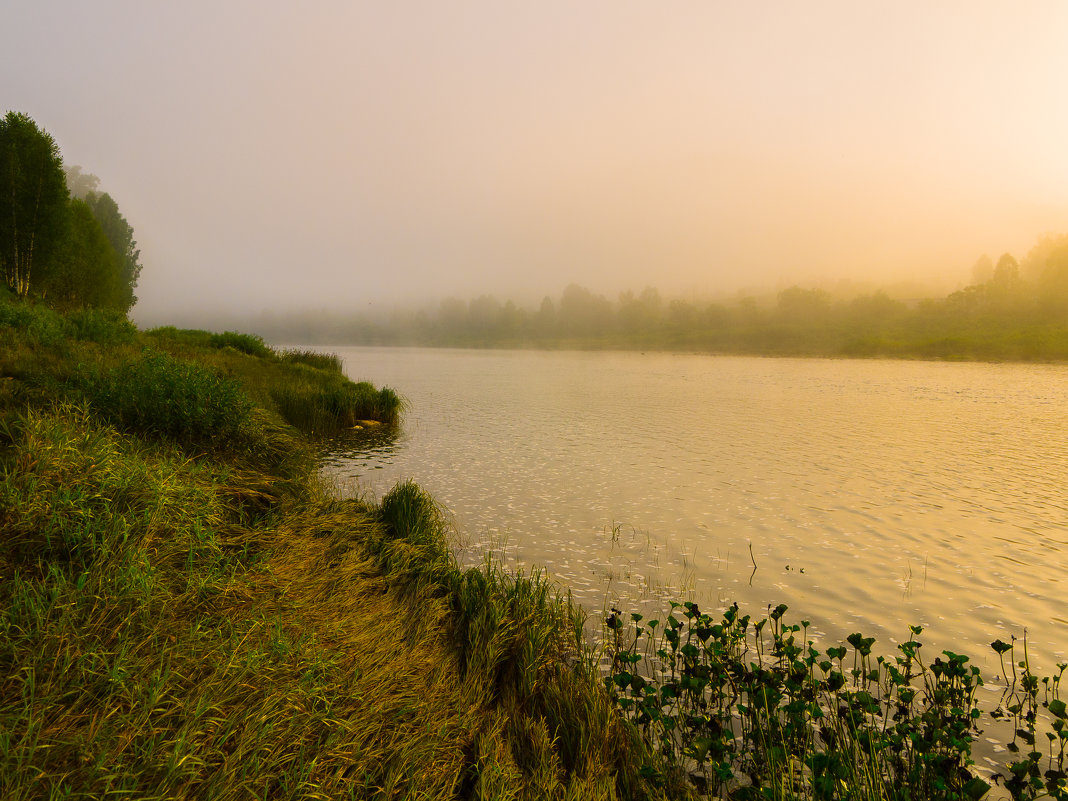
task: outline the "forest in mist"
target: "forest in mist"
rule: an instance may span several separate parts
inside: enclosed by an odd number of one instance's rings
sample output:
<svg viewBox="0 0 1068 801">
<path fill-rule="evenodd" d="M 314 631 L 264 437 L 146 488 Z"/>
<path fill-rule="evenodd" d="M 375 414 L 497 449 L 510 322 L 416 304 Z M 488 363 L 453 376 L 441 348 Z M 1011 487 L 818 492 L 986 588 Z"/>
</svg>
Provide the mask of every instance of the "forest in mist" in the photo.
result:
<svg viewBox="0 0 1068 801">
<path fill-rule="evenodd" d="M 430 308 L 395 309 L 389 312 L 340 312 L 266 313 L 239 321 L 271 341 L 287 343 L 472 347 L 610 348 L 678 350 L 767 355 L 878 356 L 1010 360 L 1060 360 L 1068 358 L 1068 235 L 1042 238 L 1021 262 L 1006 252 L 995 262 L 984 254 L 973 267 L 970 285 L 941 297 L 903 298 L 886 289 L 852 293 L 794 286 L 762 296 L 754 294 L 716 302 L 664 297 L 655 287 L 623 292 L 612 300 L 575 283 L 532 308 L 485 294 L 469 300 L 449 298 Z M 236 322 L 216 320 L 215 328 Z"/>
</svg>

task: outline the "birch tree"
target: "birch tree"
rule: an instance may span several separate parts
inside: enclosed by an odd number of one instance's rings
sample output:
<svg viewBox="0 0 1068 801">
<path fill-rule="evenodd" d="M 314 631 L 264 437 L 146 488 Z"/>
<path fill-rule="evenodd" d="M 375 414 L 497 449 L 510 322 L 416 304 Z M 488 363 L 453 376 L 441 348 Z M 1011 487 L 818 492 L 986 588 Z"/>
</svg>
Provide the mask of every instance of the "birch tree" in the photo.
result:
<svg viewBox="0 0 1068 801">
<path fill-rule="evenodd" d="M 28 295 L 37 272 L 46 265 L 63 238 L 68 212 L 68 193 L 58 147 L 53 138 L 26 115 L 12 111 L 0 120 L 0 269 L 8 285 L 21 297 Z"/>
</svg>

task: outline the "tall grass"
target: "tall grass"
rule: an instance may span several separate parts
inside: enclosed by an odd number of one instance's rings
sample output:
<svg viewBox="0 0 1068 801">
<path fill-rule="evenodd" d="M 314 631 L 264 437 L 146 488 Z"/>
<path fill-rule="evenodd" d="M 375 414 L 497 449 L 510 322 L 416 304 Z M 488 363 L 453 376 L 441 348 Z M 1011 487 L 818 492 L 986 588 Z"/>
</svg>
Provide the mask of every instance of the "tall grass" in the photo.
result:
<svg viewBox="0 0 1068 801">
<path fill-rule="evenodd" d="M 137 329 L 126 317 L 123 313 L 112 310 L 88 308 L 74 311 L 67 315 L 67 319 L 72 327 L 72 334 L 75 339 L 109 345 L 133 343 L 137 337 Z"/>
<path fill-rule="evenodd" d="M 494 796 L 510 785 L 517 798 L 553 797 L 563 789 L 565 798 L 643 797 L 660 795 L 637 772 L 644 746 L 630 736 L 599 686 L 598 657 L 584 638 L 584 613 L 541 574 L 510 574 L 489 560 L 478 568 L 460 569 L 449 548 L 444 517 L 431 497 L 413 482 L 402 482 L 383 497 L 378 513 L 383 528 L 380 537 L 367 539 L 365 544 L 387 576 L 397 578 L 402 591 L 433 618 L 441 618 L 462 677 L 478 704 L 504 716 L 491 741 L 480 742 L 480 748 L 490 749 L 493 770 L 471 772 L 470 781 L 483 782 L 494 776 Z M 344 537 L 332 547 L 344 547 Z"/>
<path fill-rule="evenodd" d="M 148 339 L 155 341 L 159 347 L 163 347 L 167 344 L 184 346 L 194 348 L 212 348 L 212 332 L 196 329 L 181 329 L 174 326 L 161 326 L 146 330 L 143 335 Z"/>
<path fill-rule="evenodd" d="M 263 358 L 274 356 L 274 351 L 257 335 L 247 334 L 238 332 L 229 331 L 219 334 L 213 334 L 210 339 L 210 345 L 214 348 L 232 348 L 242 353 Z"/>
<path fill-rule="evenodd" d="M 394 393 L 346 383 L 330 366 L 212 347 L 185 334 L 125 340 L 121 325 L 111 327 L 112 343 L 29 340 L 33 319 L 70 321 L 34 311 L 21 328 L 0 328 L 0 371 L 0 640 L 0 798 L 204 798 L 640 799 L 665 797 L 637 774 L 642 749 L 599 686 L 595 656 L 581 639 L 582 616 L 540 576 L 510 576 L 493 565 L 462 571 L 451 554 L 445 520 L 431 498 L 414 484 L 399 485 L 378 507 L 331 497 L 308 468 L 281 460 L 280 453 L 309 451 L 286 421 L 308 416 L 298 401 L 287 404 L 280 384 L 338 389 L 325 412 L 394 419 L 401 404 Z"/>
<path fill-rule="evenodd" d="M 0 798 L 471 798 L 504 799 L 649 797 L 630 757 L 636 748 L 598 683 L 576 613 L 541 577 L 510 576 L 491 566 L 462 572 L 451 558 L 441 517 L 429 496 L 410 483 L 387 495 L 380 508 L 313 495 L 276 494 L 256 521 L 242 511 L 263 491 L 253 476 L 212 461 L 189 459 L 175 443 L 134 438 L 99 420 L 86 407 L 63 406 L 17 414 L 3 428 L 0 513 L 6 535 L 0 554 Z"/>
<path fill-rule="evenodd" d="M 303 349 L 288 349 L 280 352 L 279 357 L 285 363 L 302 364 L 329 372 L 343 374 L 342 362 L 341 358 L 335 354 Z"/>
<path fill-rule="evenodd" d="M 25 302 L 0 301 L 0 330 L 7 328 L 19 333 L 19 341 L 30 347 L 55 347 L 63 344 L 64 340 L 71 336 L 73 327 L 66 317 L 43 305 Z"/>
<path fill-rule="evenodd" d="M 177 359 L 167 354 L 148 351 L 133 361 L 106 370 L 85 375 L 82 380 L 87 400 L 96 411 L 105 418 L 134 430 L 170 438 L 183 445 L 197 447 L 214 445 L 228 447 L 247 437 L 251 425 L 253 404 L 236 380 L 220 377 L 200 364 Z"/>
<path fill-rule="evenodd" d="M 467 725 L 446 726 L 443 705 L 425 705 L 426 715 L 408 714 L 423 693 L 443 695 L 381 630 L 366 631 L 361 641 L 365 656 L 356 661 L 312 635 L 316 598 L 291 597 L 267 562 L 270 533 L 242 525 L 240 496 L 259 494 L 231 471 L 222 486 L 217 466 L 189 461 L 178 449 L 138 444 L 114 429 L 94 422 L 86 410 L 59 409 L 17 417 L 7 428 L 9 458 L 1 477 L 0 507 L 6 535 L 2 566 L 3 613 L 0 617 L 0 661 L 4 676 L 0 723 L 0 796 L 6 798 L 131 796 L 141 798 L 341 797 L 355 788 L 414 787 L 435 774 L 434 747 L 415 748 L 420 758 L 388 767 L 393 743 L 441 740 L 440 731 L 464 732 Z M 367 593 L 366 612 L 385 622 L 397 613 L 379 592 Z M 278 499 L 275 518 L 283 528 L 288 515 Z M 451 718 L 462 721 L 463 707 L 455 703 Z"/>
<path fill-rule="evenodd" d="M 329 434 L 337 431 L 339 427 L 352 427 L 362 420 L 373 420 L 393 425 L 399 421 L 404 405 L 399 396 L 389 387 L 378 389 L 366 382 L 353 383 L 341 376 L 297 363 L 293 367 L 291 379 L 275 385 L 270 392 L 270 399 L 284 419 L 303 431 L 319 434 Z"/>
</svg>

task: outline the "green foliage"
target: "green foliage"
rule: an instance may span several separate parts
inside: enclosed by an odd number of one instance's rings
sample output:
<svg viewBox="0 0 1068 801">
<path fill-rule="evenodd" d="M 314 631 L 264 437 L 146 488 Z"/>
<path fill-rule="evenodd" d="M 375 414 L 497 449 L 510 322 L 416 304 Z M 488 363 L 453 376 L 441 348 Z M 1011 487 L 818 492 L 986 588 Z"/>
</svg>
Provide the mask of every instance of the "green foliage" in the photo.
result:
<svg viewBox="0 0 1068 801">
<path fill-rule="evenodd" d="M 9 301 L 0 301 L 0 327 L 9 327 L 22 333 L 25 341 L 32 346 L 58 346 L 72 334 L 72 327 L 67 317 L 41 304 L 13 299 Z"/>
<path fill-rule="evenodd" d="M 167 343 L 197 348 L 207 348 L 212 347 L 211 342 L 214 335 L 208 331 L 196 329 L 182 329 L 172 326 L 163 326 L 150 329 L 144 332 L 147 337 Z"/>
<path fill-rule="evenodd" d="M 379 511 L 381 519 L 391 537 L 401 540 L 418 550 L 413 559 L 423 570 L 443 565 L 449 566 L 452 558 L 444 534 L 444 515 L 433 498 L 413 481 L 409 480 L 398 484 L 382 498 Z"/>
<path fill-rule="evenodd" d="M 34 293 L 59 308 L 104 307 L 127 312 L 136 300 L 133 294 L 141 268 L 132 229 L 110 196 L 93 191 L 99 180 L 75 167 L 65 173 L 55 140 L 26 115 L 10 111 L 0 122 L 0 269 L 7 284 L 22 298 Z M 78 188 L 72 200 L 68 191 L 67 176 Z"/>
<path fill-rule="evenodd" d="M 229 331 L 217 333 L 196 329 L 180 329 L 173 326 L 166 326 L 150 329 L 145 332 L 147 336 L 163 342 L 195 348 L 209 348 L 220 349 L 229 348 L 248 355 L 268 359 L 275 358 L 276 354 L 258 335 Z"/>
<path fill-rule="evenodd" d="M 83 308 L 70 313 L 67 317 L 75 339 L 102 344 L 132 344 L 137 338 L 137 330 L 123 312 L 111 309 L 95 308 Z"/>
<path fill-rule="evenodd" d="M 67 234 L 48 268 L 37 283 L 40 294 L 53 305 L 62 308 L 103 307 L 125 311 L 128 307 L 122 282 L 120 260 L 85 201 L 73 199 L 70 206 L 70 218 Z"/>
<path fill-rule="evenodd" d="M 118 289 L 117 307 L 127 312 L 137 300 L 134 294 L 142 267 L 140 260 L 140 252 L 133 237 L 133 229 L 119 210 L 116 202 L 106 193 L 91 192 L 84 198 L 118 259 Z"/>
<path fill-rule="evenodd" d="M 333 355 L 301 351 L 277 354 L 257 336 L 234 333 L 213 334 L 206 331 L 162 327 L 149 330 L 145 334 L 161 347 L 178 353 L 192 355 L 196 349 L 216 349 L 219 353 L 218 367 L 239 377 L 256 402 L 275 411 L 288 423 L 304 433 L 320 435 L 331 435 L 369 420 L 394 426 L 399 420 L 405 404 L 391 388 L 378 389 L 366 382 L 353 383 L 342 374 L 340 360 Z M 258 357 L 253 360 L 232 358 L 234 351 Z M 205 359 L 202 351 L 197 358 Z"/>
<path fill-rule="evenodd" d="M 378 389 L 366 382 L 354 383 L 336 373 L 330 373 L 298 363 L 293 366 L 300 370 L 292 376 L 292 380 L 272 385 L 270 396 L 275 406 L 286 421 L 298 428 L 309 433 L 330 434 L 342 428 L 354 426 L 362 420 L 380 421 L 390 425 L 398 422 L 404 403 L 390 387 Z"/>
<path fill-rule="evenodd" d="M 606 619 L 611 665 L 605 684 L 622 713 L 651 745 L 656 758 L 645 767 L 648 774 L 662 776 L 685 765 L 698 768 L 710 794 L 745 798 L 876 799 L 979 799 L 991 786 L 973 772 L 971 753 L 982 715 L 976 695 L 983 678 L 966 656 L 946 651 L 929 662 L 921 658 L 920 626 L 910 627 L 910 636 L 892 659 L 873 656 L 874 638 L 851 633 L 846 644 L 819 650 L 807 636 L 809 622 L 787 624 L 783 604 L 755 623 L 733 604 L 717 621 L 692 603 L 674 604 L 663 622 L 613 609 Z M 1025 759 L 1006 765 L 1006 785 L 1016 799 L 1033 799 L 1047 792 L 1056 799 L 1068 798 L 1064 772 L 1065 710 L 1058 691 L 1066 665 L 1054 677 L 1043 679 L 1045 699 L 1039 704 L 1039 683 L 1022 660 L 991 719 L 1012 718 L 1013 741 L 1008 750 L 1018 753 L 1017 736 L 1031 747 Z M 1050 749 L 1045 756 L 1034 749 L 1040 705 L 1048 711 Z M 991 646 L 1002 656 L 1014 647 L 998 640 Z M 1050 768 L 1041 774 L 1043 760 Z"/>
<path fill-rule="evenodd" d="M 68 195 L 58 148 L 53 138 L 26 115 L 11 111 L 0 122 L 0 268 L 8 285 L 21 297 L 27 296 L 38 277 L 37 273 L 48 266 L 64 237 L 68 216 Z"/>
<path fill-rule="evenodd" d="M 220 377 L 200 364 L 180 360 L 163 353 L 148 351 L 137 360 L 102 372 L 82 376 L 82 384 L 86 398 L 95 410 L 106 418 L 135 431 L 166 437 L 186 446 L 208 448 L 232 447 L 247 438 L 252 418 L 252 404 L 237 381 Z"/>
<path fill-rule="evenodd" d="M 342 361 L 336 354 L 307 350 L 292 349 L 281 352 L 280 357 L 284 364 L 302 364 L 322 370 L 339 374 L 343 373 Z"/>
<path fill-rule="evenodd" d="M 132 343 L 137 338 L 137 329 L 123 313 L 113 310 L 85 308 L 64 315 L 42 304 L 0 299 L 0 327 L 10 327 L 23 333 L 26 341 L 33 345 L 56 346 L 68 339 L 114 345 Z"/>
<path fill-rule="evenodd" d="M 1005 785 L 1015 801 L 1027 801 L 1047 797 L 1063 801 L 1068 798 L 1068 777 L 1065 751 L 1068 744 L 1068 713 L 1061 695 L 1061 686 L 1068 663 L 1059 663 L 1056 675 L 1039 678 L 1032 672 L 1027 653 L 1026 638 L 1022 643 L 1022 654 L 1017 654 L 1017 642 L 1015 636 L 1010 644 L 997 639 L 990 645 L 999 656 L 1008 685 L 997 708 L 991 716 L 1008 724 L 1014 734 L 1007 750 L 1017 758 L 1007 765 Z M 1007 655 L 1009 670 L 1004 669 Z M 1039 736 L 1044 733 L 1045 743 Z"/>
<path fill-rule="evenodd" d="M 272 357 L 274 353 L 261 337 L 251 334 L 246 334 L 232 331 L 228 331 L 223 333 L 210 335 L 209 345 L 214 348 L 222 348 L 229 347 L 246 354 L 263 358 Z"/>
</svg>

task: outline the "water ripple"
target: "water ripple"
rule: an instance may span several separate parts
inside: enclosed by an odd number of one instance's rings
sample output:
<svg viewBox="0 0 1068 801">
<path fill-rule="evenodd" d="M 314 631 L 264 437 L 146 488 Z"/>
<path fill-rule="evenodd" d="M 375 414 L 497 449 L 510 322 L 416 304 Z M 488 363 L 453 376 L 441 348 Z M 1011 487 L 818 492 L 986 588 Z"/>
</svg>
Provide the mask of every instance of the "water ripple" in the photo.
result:
<svg viewBox="0 0 1068 801">
<path fill-rule="evenodd" d="M 723 606 L 735 600 L 755 613 L 783 601 L 831 637 L 857 629 L 886 641 L 924 624 L 935 647 L 967 652 L 985 665 L 989 641 L 1028 631 L 1032 656 L 1049 667 L 1068 641 L 1063 608 L 1068 560 L 1068 371 L 1065 367 L 866 361 L 763 359 L 701 356 L 343 348 L 348 375 L 396 387 L 413 404 L 401 436 L 369 442 L 364 450 L 338 448 L 326 461 L 326 473 L 357 482 L 361 491 L 379 497 L 400 479 L 414 477 L 450 509 L 473 562 L 487 549 L 516 564 L 543 566 L 594 611 L 609 603 L 642 604 L 680 595 Z"/>
</svg>

